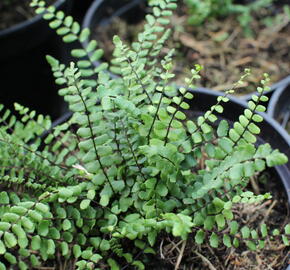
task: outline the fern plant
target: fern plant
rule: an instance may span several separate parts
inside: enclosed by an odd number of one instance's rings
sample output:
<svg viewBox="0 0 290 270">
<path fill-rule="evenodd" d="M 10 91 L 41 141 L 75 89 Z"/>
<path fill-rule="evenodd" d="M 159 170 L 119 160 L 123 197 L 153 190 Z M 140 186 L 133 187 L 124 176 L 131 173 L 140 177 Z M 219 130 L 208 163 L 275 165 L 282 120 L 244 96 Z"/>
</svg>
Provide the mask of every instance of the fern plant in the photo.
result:
<svg viewBox="0 0 290 270">
<path fill-rule="evenodd" d="M 249 178 L 266 168 L 285 163 L 288 157 L 266 144 L 255 146 L 256 136 L 260 131 L 258 124 L 264 119 L 257 113 L 266 109 L 261 103 L 268 99 L 264 94 L 269 79 L 266 75 L 258 89 L 259 95 L 254 95 L 243 115 L 231 126 L 226 120 L 219 120 L 218 114 L 223 112 L 223 103 L 229 101 L 228 94 L 218 97 L 216 103 L 203 115 L 191 120 L 186 114 L 194 97 L 190 89 L 194 87 L 194 81 L 199 79 L 200 66 L 196 65 L 190 78 L 186 79 L 184 87 L 177 88 L 171 85 L 172 52 L 168 53 L 159 65 L 156 59 L 169 35 L 165 27 L 176 4 L 174 0 L 151 0 L 154 13 L 146 16 L 147 24 L 130 49 L 115 35 L 114 40 L 116 48 L 111 68 L 122 76 L 111 78 L 106 63 L 95 69 L 91 63 L 102 55 L 95 41 L 89 41 L 86 48 L 71 51 L 79 60 L 67 67 L 51 56 L 47 57 L 58 84 L 63 86 L 59 92 L 68 103 L 73 115 L 68 121 L 53 128 L 49 119 L 17 104 L 15 108 L 21 116 L 20 121 L 2 106 L 0 137 L 1 172 L 0 215 L 0 269 L 29 269 L 50 266 L 60 269 L 118 269 L 129 266 L 139 269 L 146 268 L 140 254 L 157 252 L 154 248 L 161 235 L 165 233 L 183 239 L 194 238 L 197 245 L 207 242 L 215 248 L 221 245 L 238 247 L 243 241 L 251 250 L 264 247 L 266 239 L 278 237 L 289 246 L 290 225 L 271 231 L 265 223 L 256 228 L 240 227 L 232 208 L 237 203 L 249 204 L 258 203 L 270 197 L 270 194 L 256 195 L 246 189 Z M 56 13 L 53 7 L 46 7 L 43 1 L 34 0 L 32 4 L 40 14 L 45 11 L 44 17 L 66 42 L 89 40 L 89 29 L 81 30 L 79 24 L 61 11 Z M 247 70 L 238 84 L 249 74 Z M 92 75 L 97 77 L 94 81 Z"/>
<path fill-rule="evenodd" d="M 230 0 L 207 0 L 202 2 L 193 0 L 185 0 L 185 2 L 191 10 L 192 15 L 190 19 L 189 18 L 189 23 L 196 25 L 200 25 L 204 20 L 210 17 L 215 17 L 226 16 L 230 14 L 236 14 L 234 13 L 241 14 L 239 19 L 242 25 L 243 25 L 241 17 L 248 17 L 245 22 L 251 20 L 251 13 L 262 8 L 267 7 L 273 3 L 273 0 L 257 0 L 247 4 L 243 4 L 235 3 L 238 1 Z"/>
<path fill-rule="evenodd" d="M 213 18 L 217 18 L 232 15 L 237 15 L 237 19 L 240 25 L 244 29 L 244 33 L 249 36 L 253 35 L 250 24 L 253 20 L 253 14 L 263 8 L 267 8 L 273 4 L 274 0 L 259 0 L 251 1 L 248 3 L 243 4 L 237 3 L 239 1 L 229 0 L 207 0 L 203 1 L 193 0 L 184 0 L 185 3 L 189 10 L 189 14 L 188 23 L 192 25 L 200 25 L 209 19 Z M 285 14 L 289 7 L 288 5 L 284 5 L 284 10 Z M 268 20 L 273 20 L 274 17 L 268 17 Z"/>
</svg>

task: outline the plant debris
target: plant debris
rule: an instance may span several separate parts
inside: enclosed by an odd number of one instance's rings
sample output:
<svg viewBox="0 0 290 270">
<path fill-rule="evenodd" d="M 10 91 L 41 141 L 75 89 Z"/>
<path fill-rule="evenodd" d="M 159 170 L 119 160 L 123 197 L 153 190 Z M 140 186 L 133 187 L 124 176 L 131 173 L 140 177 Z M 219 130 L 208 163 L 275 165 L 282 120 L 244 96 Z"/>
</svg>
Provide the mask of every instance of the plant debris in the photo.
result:
<svg viewBox="0 0 290 270">
<path fill-rule="evenodd" d="M 198 84 L 200 86 L 222 91 L 228 90 L 239 78 L 245 68 L 251 68 L 252 74 L 248 79 L 248 83 L 240 86 L 235 93 L 240 94 L 244 94 L 254 91 L 257 84 L 265 72 L 269 74 L 273 83 L 278 81 L 289 74 L 290 66 L 290 56 L 289 52 L 290 44 L 290 17 L 280 9 L 273 6 L 270 10 L 262 9 L 257 13 L 253 15 L 253 20 L 251 24 L 252 36 L 247 36 L 240 25 L 237 21 L 235 16 L 228 16 L 227 18 L 207 20 L 201 27 L 187 25 L 187 10 L 185 6 L 181 4 L 172 19 L 173 39 L 163 50 L 164 54 L 171 48 L 176 48 L 175 72 L 177 72 L 176 81 L 179 84 L 184 82 L 184 78 L 190 74 L 190 67 L 197 63 L 205 67 L 201 74 L 202 78 Z M 96 36 L 105 52 L 105 59 L 109 62 L 114 46 L 111 41 L 114 34 L 119 35 L 125 42 L 130 43 L 135 40 L 138 32 L 143 26 L 145 22 L 140 19 L 140 23 L 132 24 L 127 24 L 125 20 L 115 17 L 108 26 L 96 27 Z"/>
</svg>

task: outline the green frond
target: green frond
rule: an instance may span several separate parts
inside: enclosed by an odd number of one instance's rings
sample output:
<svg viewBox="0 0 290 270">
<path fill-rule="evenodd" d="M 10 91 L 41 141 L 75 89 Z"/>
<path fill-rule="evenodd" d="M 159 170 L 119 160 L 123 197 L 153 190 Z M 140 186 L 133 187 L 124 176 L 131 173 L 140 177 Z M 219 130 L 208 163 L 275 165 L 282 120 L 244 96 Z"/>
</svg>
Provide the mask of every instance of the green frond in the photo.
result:
<svg viewBox="0 0 290 270">
<path fill-rule="evenodd" d="M 96 42 L 89 40 L 89 29 L 82 30 L 72 17 L 45 5 L 45 1 L 33 0 L 32 4 L 44 17 L 65 42 L 87 42 L 86 49 L 74 49 L 71 54 L 79 60 L 67 67 L 51 56 L 47 57 L 57 84 L 61 86 L 59 93 L 69 105 L 72 115 L 68 121 L 53 127 L 51 120 L 20 105 L 15 105 L 19 120 L 0 105 L 0 179 L 1 183 L 0 202 L 0 269 L 6 269 L 2 261 L 8 262 L 18 269 L 30 269 L 53 264 L 57 268 L 60 261 L 73 262 L 77 269 L 97 269 L 104 266 L 117 270 L 125 263 L 138 269 L 144 269 L 144 264 L 138 254 L 155 253 L 154 248 L 161 234 L 165 233 L 185 240 L 192 234 L 197 245 L 207 243 L 214 248 L 221 246 L 236 247 L 243 243 L 251 250 L 264 247 L 268 239 L 277 238 L 285 245 L 289 245 L 290 226 L 286 225 L 283 229 L 271 229 L 265 223 L 256 228 L 239 224 L 233 208 L 238 204 L 258 204 L 271 197 L 268 193 L 257 195 L 247 190 L 247 185 L 252 177 L 267 168 L 287 162 L 287 157 L 267 144 L 256 146 L 256 136 L 260 133 L 259 124 L 264 118 L 258 113 L 266 110 L 262 103 L 268 100 L 264 93 L 268 88 L 268 76 L 264 78 L 244 113 L 232 124 L 219 118 L 230 95 L 249 74 L 247 69 L 236 84 L 216 101 L 203 115 L 189 117 L 187 113 L 194 97 L 191 91 L 199 77 L 200 66 L 196 65 L 192 70 L 191 77 L 185 80 L 185 86 L 175 87 L 172 83 L 175 75 L 172 71 L 174 50 L 169 51 L 158 64 L 156 60 L 170 34 L 168 17 L 176 6 L 176 0 L 151 0 L 152 14 L 146 16 L 146 23 L 136 42 L 129 46 L 123 43 L 118 36 L 114 37 L 115 50 L 111 68 L 121 76 L 112 79 L 107 63 L 96 69 L 91 64 L 103 55 Z"/>
</svg>

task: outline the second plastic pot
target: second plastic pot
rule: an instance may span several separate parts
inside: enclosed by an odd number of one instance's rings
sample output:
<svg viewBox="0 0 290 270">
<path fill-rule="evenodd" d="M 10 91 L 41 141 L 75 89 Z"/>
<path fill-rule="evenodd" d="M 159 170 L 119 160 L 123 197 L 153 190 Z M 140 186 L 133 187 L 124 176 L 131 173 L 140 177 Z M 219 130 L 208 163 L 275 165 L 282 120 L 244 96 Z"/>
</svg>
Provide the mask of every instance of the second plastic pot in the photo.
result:
<svg viewBox="0 0 290 270">
<path fill-rule="evenodd" d="M 57 88 L 54 82 L 54 78 L 52 74 L 51 69 L 44 56 L 49 54 L 59 58 L 60 54 L 60 50 L 62 43 L 57 35 L 53 35 L 54 30 L 50 29 L 46 20 L 42 19 L 42 15 L 37 15 L 31 19 L 18 24 L 0 32 L 0 68 L 1 72 L 0 77 L 1 81 L 0 102 L 13 111 L 13 103 L 16 102 L 37 111 L 37 113 L 48 114 L 54 119 L 60 116 L 63 112 L 63 99 L 57 95 Z M 73 0 L 57 0 L 55 3 L 56 10 L 64 9 L 68 13 Z"/>
<path fill-rule="evenodd" d="M 53 32 L 49 27 L 47 22 L 42 18 L 42 14 L 39 14 L 30 19 L 14 25 L 6 29 L 0 31 L 0 60 L 6 60 L 12 57 L 15 57 L 23 53 L 36 47 L 43 42 L 46 41 Z M 57 10 L 63 9 L 67 9 L 71 1 L 72 0 L 56 0 L 54 5 Z"/>
</svg>

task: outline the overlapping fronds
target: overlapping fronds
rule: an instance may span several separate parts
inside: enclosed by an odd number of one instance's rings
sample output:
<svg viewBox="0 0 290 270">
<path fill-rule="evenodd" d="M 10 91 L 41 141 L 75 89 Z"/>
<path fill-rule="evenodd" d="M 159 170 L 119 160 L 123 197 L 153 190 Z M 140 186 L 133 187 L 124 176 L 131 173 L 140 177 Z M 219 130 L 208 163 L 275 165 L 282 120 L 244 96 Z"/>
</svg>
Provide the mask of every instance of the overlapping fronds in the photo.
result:
<svg viewBox="0 0 290 270">
<path fill-rule="evenodd" d="M 258 89 L 259 95 L 252 98 L 243 114 L 232 125 L 218 116 L 223 110 L 223 103 L 229 101 L 228 96 L 233 90 L 218 98 L 215 105 L 202 115 L 192 118 L 187 117 L 187 111 L 195 100 L 191 89 L 199 78 L 200 66 L 196 65 L 190 78 L 186 79 L 184 87 L 175 88 L 170 83 L 174 77 L 172 73 L 172 52 L 168 53 L 158 66 L 155 60 L 168 36 L 163 25 L 170 23 L 167 17 L 176 5 L 174 0 L 152 0 L 153 15 L 148 15 L 145 28 L 131 48 L 125 45 L 118 37 L 113 38 L 116 48 L 112 68 L 121 75 L 117 78 L 111 78 L 105 64 L 94 70 L 92 63 L 102 55 L 95 43 L 88 39 L 88 30 L 81 30 L 78 24 L 69 17 L 51 7 L 45 9 L 43 1 L 34 0 L 32 5 L 38 7 L 37 12 L 47 11 L 44 16 L 63 38 L 67 42 L 88 40 L 87 49 L 73 50 L 72 55 L 81 58 L 87 56 L 90 60 L 81 60 L 67 67 L 52 57 L 47 57 L 57 81 L 62 87 L 59 92 L 66 100 L 73 114 L 69 121 L 52 128 L 49 118 L 36 115 L 20 105 L 15 106 L 22 118 L 19 122 L 8 110 L 1 113 L 0 144 L 1 165 L 0 222 L 0 269 L 7 269 L 7 265 L 21 269 L 29 269 L 50 265 L 65 269 L 101 269 L 105 266 L 115 270 L 126 264 L 144 270 L 144 265 L 138 254 L 143 253 L 154 253 L 154 245 L 163 231 L 183 239 L 194 236 L 197 245 L 208 241 L 213 248 L 222 244 L 228 247 L 238 247 L 240 242 L 245 242 L 250 249 L 263 248 L 268 237 L 280 237 L 285 245 L 289 245 L 290 225 L 281 230 L 271 233 L 265 223 L 259 228 L 239 227 L 232 206 L 238 203 L 258 203 L 269 198 L 270 194 L 256 195 L 245 189 L 250 178 L 266 168 L 285 163 L 288 158 L 267 144 L 255 146 L 256 136 L 260 131 L 258 125 L 263 119 L 259 112 L 266 110 L 262 103 L 268 99 L 263 93 L 269 88 L 267 75 Z M 93 82 L 87 78 L 95 73 L 99 74 Z M 241 80 L 247 76 L 247 71 Z"/>
</svg>

